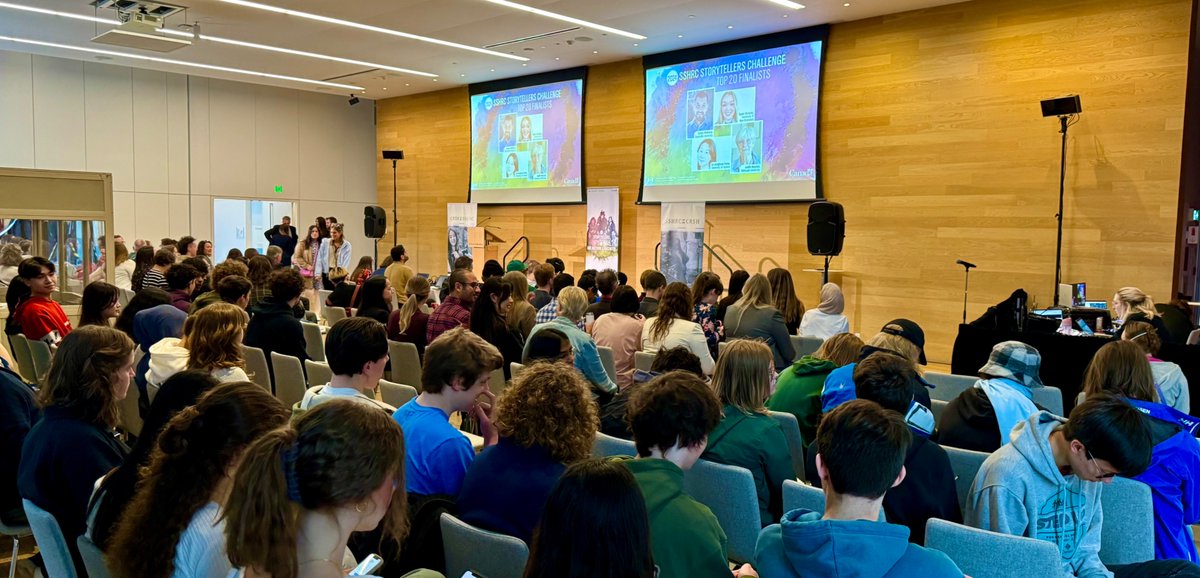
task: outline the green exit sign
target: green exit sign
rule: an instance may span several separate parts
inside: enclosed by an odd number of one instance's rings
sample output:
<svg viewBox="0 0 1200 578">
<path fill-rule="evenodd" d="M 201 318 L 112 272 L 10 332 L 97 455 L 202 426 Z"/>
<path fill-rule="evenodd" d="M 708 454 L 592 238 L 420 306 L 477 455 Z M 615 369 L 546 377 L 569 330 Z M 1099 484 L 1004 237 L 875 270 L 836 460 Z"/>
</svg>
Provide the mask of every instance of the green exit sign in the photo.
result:
<svg viewBox="0 0 1200 578">
<path fill-rule="evenodd" d="M 281 185 L 278 185 L 274 186 L 274 192 L 278 194 L 282 194 L 283 192 L 283 186 Z"/>
<path fill-rule="evenodd" d="M 1193 208 L 1192 215 L 1192 220 L 1195 221 L 1200 221 L 1200 210 L 1194 209 Z"/>
</svg>

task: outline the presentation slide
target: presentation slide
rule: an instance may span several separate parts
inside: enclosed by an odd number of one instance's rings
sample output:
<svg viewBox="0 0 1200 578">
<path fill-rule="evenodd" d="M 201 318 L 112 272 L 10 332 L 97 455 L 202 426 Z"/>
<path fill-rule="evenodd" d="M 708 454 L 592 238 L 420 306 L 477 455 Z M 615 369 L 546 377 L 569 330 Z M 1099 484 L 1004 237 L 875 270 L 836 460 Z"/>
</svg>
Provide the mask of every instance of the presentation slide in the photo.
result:
<svg viewBox="0 0 1200 578">
<path fill-rule="evenodd" d="M 819 198 L 817 155 L 817 123 L 823 44 L 822 40 L 646 69 L 645 139 L 642 202 L 748 202 L 810 200 Z"/>
<path fill-rule="evenodd" d="M 583 79 L 577 79 L 470 95 L 472 133 L 470 202 L 483 204 L 530 203 L 582 203 L 582 127 Z"/>
</svg>

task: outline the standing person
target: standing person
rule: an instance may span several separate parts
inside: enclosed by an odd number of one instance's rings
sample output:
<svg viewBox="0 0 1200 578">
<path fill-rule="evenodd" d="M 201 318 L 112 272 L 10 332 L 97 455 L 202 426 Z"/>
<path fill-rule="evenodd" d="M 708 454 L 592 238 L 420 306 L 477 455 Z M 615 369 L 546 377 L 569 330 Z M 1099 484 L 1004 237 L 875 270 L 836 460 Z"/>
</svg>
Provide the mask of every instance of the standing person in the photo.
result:
<svg viewBox="0 0 1200 578">
<path fill-rule="evenodd" d="M 90 325 L 97 325 L 110 326 L 110 319 L 118 318 L 122 309 L 119 302 L 120 290 L 116 286 L 102 281 L 88 283 L 84 290 L 81 301 L 79 327 Z"/>
<path fill-rule="evenodd" d="M 826 378 L 834 369 L 858 361 L 863 344 L 862 340 L 853 333 L 838 334 L 823 342 L 815 353 L 797 360 L 779 375 L 775 391 L 765 405 L 772 411 L 786 412 L 796 416 L 806 446 L 813 442 L 821 415 L 821 394 Z"/>
<path fill-rule="evenodd" d="M 307 296 L 310 304 L 319 309 L 318 298 L 318 291 L 322 289 L 320 277 L 316 273 L 316 259 L 321 243 L 320 233 L 316 225 L 311 225 L 304 239 L 299 240 L 292 257 L 293 263 L 307 282 L 305 290 L 302 294 Z"/>
<path fill-rule="evenodd" d="M 636 292 L 631 286 L 621 286 L 614 292 L 610 314 L 597 318 L 591 328 L 591 334 L 597 346 L 610 347 L 613 351 L 614 363 L 617 375 L 615 381 L 619 389 L 623 391 L 633 383 L 633 376 L 635 369 L 634 356 L 641 348 L 641 335 L 646 319 L 638 313 L 639 305 Z"/>
<path fill-rule="evenodd" d="M 771 349 L 776 368 L 784 368 L 791 365 L 795 357 L 795 352 L 783 314 L 772 304 L 779 301 L 773 297 L 772 288 L 767 278 L 760 274 L 754 274 L 744 286 L 742 298 L 728 309 L 726 315 L 726 334 L 728 339 L 739 338 L 753 339 L 765 341 Z"/>
<path fill-rule="evenodd" d="M 661 272 L 651 269 L 642 273 L 640 281 L 644 294 L 642 298 L 639 313 L 648 318 L 656 317 L 659 302 L 662 297 L 666 287 L 666 278 Z"/>
<path fill-rule="evenodd" d="M 408 282 L 415 274 L 413 270 L 407 264 L 410 259 L 404 246 L 402 245 L 396 245 L 391 249 L 390 254 L 392 261 L 385 269 L 383 274 L 389 279 L 393 288 L 398 291 L 403 291 L 407 286 Z M 408 298 L 406 294 L 397 295 L 397 299 L 400 305 L 404 304 Z"/>
<path fill-rule="evenodd" d="M 723 323 L 727 308 L 738 301 L 741 297 L 744 285 L 749 278 L 749 273 L 743 270 L 737 270 L 731 274 L 728 290 L 727 294 L 718 301 L 716 305 L 714 319 Z"/>
<path fill-rule="evenodd" d="M 407 296 L 404 305 L 390 315 L 387 324 L 387 334 L 389 339 L 394 341 L 412 343 L 417 347 L 419 357 L 423 356 L 427 343 L 426 338 L 428 321 L 431 311 L 426 304 L 430 296 L 431 288 L 427 279 L 419 276 L 413 276 L 409 281 L 405 291 Z"/>
<path fill-rule="evenodd" d="M 190 257 L 196 257 L 198 249 L 197 238 L 190 236 L 184 236 L 178 240 L 176 247 L 178 251 L 180 260 Z"/>
<path fill-rule="evenodd" d="M 144 280 L 147 272 L 154 267 L 155 259 L 155 249 L 151 246 L 143 246 L 136 251 L 134 261 L 134 271 L 131 277 L 131 289 L 135 292 L 140 292 L 144 287 Z"/>
<path fill-rule="evenodd" d="M 787 269 L 775 268 L 768 272 L 767 276 L 774 299 L 774 306 L 783 317 L 789 335 L 797 334 L 805 309 L 803 303 L 797 298 L 791 273 Z"/>
<path fill-rule="evenodd" d="M 525 339 L 516 331 L 507 327 L 507 317 L 512 308 L 511 288 L 499 278 L 491 277 L 484 281 L 479 295 L 471 312 L 469 329 L 499 350 L 503 358 L 503 373 L 506 380 L 511 379 L 510 363 L 520 363 Z"/>
<path fill-rule="evenodd" d="M 700 358 L 705 375 L 710 375 L 714 368 L 714 362 L 702 328 L 691 319 L 693 310 L 690 289 L 684 283 L 674 282 L 667 286 L 655 317 L 653 320 L 644 324 L 641 338 L 643 351 L 654 353 L 662 349 L 684 346 Z"/>
<path fill-rule="evenodd" d="M 1150 364 L 1154 380 L 1154 387 L 1158 395 L 1159 402 L 1185 414 L 1190 413 L 1190 395 L 1188 382 L 1179 365 L 1156 358 L 1162 344 L 1161 340 L 1152 324 L 1141 321 L 1131 321 L 1126 324 L 1122 339 L 1136 344 L 1141 348 Z"/>
<path fill-rule="evenodd" d="M 480 284 L 474 273 L 466 269 L 455 269 L 445 282 L 451 289 L 449 296 L 437 307 L 431 315 L 427 325 L 426 342 L 430 344 L 443 333 L 456 327 L 470 325 L 471 309 L 475 303 L 480 291 Z"/>
<path fill-rule="evenodd" d="M 721 279 L 714 273 L 706 271 L 696 276 L 691 289 L 693 306 L 692 320 L 699 324 L 703 330 L 711 353 L 715 360 L 717 356 L 718 343 L 724 339 L 724 328 L 722 322 L 715 319 L 716 312 L 715 307 L 724 289 Z"/>
<path fill-rule="evenodd" d="M 352 245 L 343 237 L 343 229 L 341 225 L 336 224 L 329 229 L 329 237 L 323 240 L 319 248 L 316 260 L 316 270 L 315 274 L 320 275 L 323 281 L 324 288 L 332 290 L 334 285 L 330 278 L 330 273 L 339 269 L 345 271 L 349 268 L 352 256 Z"/>
<path fill-rule="evenodd" d="M 51 294 L 58 289 L 54 263 L 42 257 L 31 257 L 22 261 L 18 268 L 18 276 L 23 283 L 15 283 L 9 289 L 9 293 L 17 295 L 17 301 L 10 320 L 29 340 L 46 342 L 53 348 L 58 346 L 61 342 L 72 330 L 70 322 L 61 306 L 51 298 Z"/>
<path fill-rule="evenodd" d="M 67 335 L 56 353 L 44 386 L 37 395 L 44 414 L 25 439 L 18 474 L 18 487 L 22 496 L 55 517 L 80 576 L 87 576 L 76 545 L 76 538 L 85 531 L 87 506 L 96 480 L 121 464 L 128 450 L 112 433 L 119 420 L 119 402 L 125 398 L 133 372 L 133 342 L 123 333 L 109 327 L 87 326 Z"/>
<path fill-rule="evenodd" d="M 291 220 L 289 216 L 285 216 L 281 219 L 281 223 L 264 232 L 264 236 L 267 240 L 269 245 L 279 247 L 282 251 L 280 264 L 285 267 L 290 267 L 292 262 L 292 257 L 298 242 L 297 229 L 291 225 Z"/>
<path fill-rule="evenodd" d="M 307 390 L 295 409 L 307 411 L 323 403 L 336 399 L 347 399 L 374 408 L 386 411 L 389 416 L 397 409 L 375 398 L 375 391 L 389 361 L 388 348 L 384 327 L 372 319 L 357 317 L 342 319 L 335 323 L 326 337 L 325 348 L 327 362 L 333 375 L 329 383 L 315 385 Z"/>
<path fill-rule="evenodd" d="M 160 435 L 139 485 L 139 490 L 120 521 L 106 556 L 115 578 L 141 578 L 174 576 L 213 577 L 227 576 L 232 569 L 225 551 L 225 525 L 222 514 L 242 454 L 251 443 L 271 431 L 287 424 L 291 413 L 269 392 L 250 382 L 222 384 L 203 396 L 195 406 L 185 409 L 173 418 Z"/>
<path fill-rule="evenodd" d="M 553 265 L 548 263 L 544 263 L 533 268 L 534 281 L 536 288 L 531 303 L 534 308 L 539 310 L 547 305 L 552 298 L 552 286 L 555 274 Z"/>
<path fill-rule="evenodd" d="M 618 388 L 604 369 L 594 339 L 579 327 L 587 308 L 586 294 L 576 286 L 562 289 L 557 298 L 558 316 L 553 321 L 535 326 L 521 354 L 527 354 L 533 339 L 542 330 L 555 329 L 568 337 L 574 352 L 574 365 L 587 379 L 599 395 L 605 396 L 604 401 L 610 396 L 618 392 Z"/>
<path fill-rule="evenodd" d="M 321 216 L 317 216 L 314 223 L 318 229 L 320 237 L 323 240 L 329 238 L 330 234 L 329 229 L 329 225 L 326 219 Z"/>
<path fill-rule="evenodd" d="M 262 349 L 273 375 L 272 352 L 297 358 L 302 362 L 309 358 L 307 351 L 307 343 L 301 323 L 294 315 L 293 308 L 299 301 L 305 281 L 295 269 L 278 269 L 269 276 L 269 284 L 271 295 L 250 309 L 252 316 L 246 328 L 244 341 L 245 345 Z"/>
<path fill-rule="evenodd" d="M 114 279 L 113 284 L 123 290 L 132 291 L 132 279 L 135 269 L 136 264 L 133 260 L 129 258 L 129 253 L 124 243 L 116 242 L 114 245 Z"/>
<path fill-rule="evenodd" d="M 817 309 L 806 311 L 803 315 L 799 331 L 800 335 L 816 337 L 827 339 L 837 334 L 850 332 L 848 320 L 844 314 L 844 297 L 839 286 L 834 283 L 825 283 L 820 290 L 820 302 Z"/>
<path fill-rule="evenodd" d="M 527 338 L 536 322 L 537 311 L 530 303 L 529 287 L 527 279 L 523 272 L 516 271 L 510 271 L 500 279 L 511 288 L 512 305 L 506 317 L 506 323 L 510 329 L 515 331 L 521 336 L 522 342 Z"/>
<path fill-rule="evenodd" d="M 207 240 L 199 240 L 198 245 L 197 256 L 206 262 L 209 270 L 211 270 L 215 267 L 213 252 L 213 245 L 211 241 Z"/>
<path fill-rule="evenodd" d="M 1041 354 L 1034 348 L 1018 341 L 1005 341 L 994 346 L 987 362 L 978 372 L 980 378 L 972 388 L 965 390 L 947 404 L 939 420 L 936 439 L 940 444 L 969 450 L 991 453 L 1011 441 L 1010 435 L 1016 425 L 1025 421 L 1041 410 L 1033 401 L 1033 389 L 1044 387 L 1040 377 Z"/>
</svg>

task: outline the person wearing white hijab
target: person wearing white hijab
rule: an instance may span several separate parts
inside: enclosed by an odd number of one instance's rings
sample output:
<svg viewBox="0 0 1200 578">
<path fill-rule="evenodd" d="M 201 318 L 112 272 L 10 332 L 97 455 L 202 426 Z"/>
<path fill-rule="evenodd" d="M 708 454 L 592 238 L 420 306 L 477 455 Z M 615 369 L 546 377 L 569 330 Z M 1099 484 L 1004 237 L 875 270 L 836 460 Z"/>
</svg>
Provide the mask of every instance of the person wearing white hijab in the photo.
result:
<svg viewBox="0 0 1200 578">
<path fill-rule="evenodd" d="M 808 310 L 804 314 L 798 331 L 799 335 L 815 337 L 826 339 L 837 334 L 850 332 L 848 320 L 844 314 L 844 296 L 839 286 L 834 283 L 825 283 L 820 290 L 820 303 L 817 308 Z"/>
</svg>

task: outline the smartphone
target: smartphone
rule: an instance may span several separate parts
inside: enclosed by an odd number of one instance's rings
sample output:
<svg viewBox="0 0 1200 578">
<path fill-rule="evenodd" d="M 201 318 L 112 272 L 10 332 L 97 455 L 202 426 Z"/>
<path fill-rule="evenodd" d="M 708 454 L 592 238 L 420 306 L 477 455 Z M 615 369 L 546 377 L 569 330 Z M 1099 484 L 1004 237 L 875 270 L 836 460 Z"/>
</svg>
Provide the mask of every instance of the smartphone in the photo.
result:
<svg viewBox="0 0 1200 578">
<path fill-rule="evenodd" d="M 461 578 L 488 578 L 483 575 L 473 571 L 468 570 Z"/>
<path fill-rule="evenodd" d="M 1080 328 L 1085 334 L 1092 335 L 1095 333 L 1092 329 L 1084 320 L 1080 319 L 1081 320 L 1076 321 Z"/>
<path fill-rule="evenodd" d="M 365 576 L 369 575 L 381 566 L 384 560 L 377 554 L 371 554 L 355 567 L 348 575 L 351 576 Z"/>
<path fill-rule="evenodd" d="M 595 320 L 595 317 L 593 313 L 589 312 L 588 312 L 585 317 L 585 324 L 588 325 L 592 324 Z"/>
</svg>

